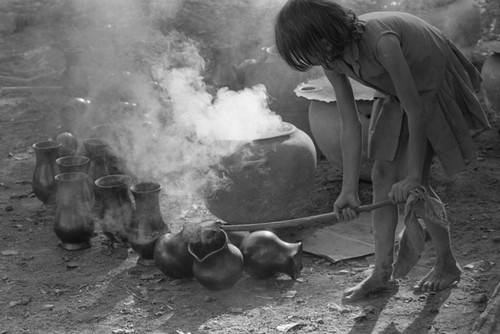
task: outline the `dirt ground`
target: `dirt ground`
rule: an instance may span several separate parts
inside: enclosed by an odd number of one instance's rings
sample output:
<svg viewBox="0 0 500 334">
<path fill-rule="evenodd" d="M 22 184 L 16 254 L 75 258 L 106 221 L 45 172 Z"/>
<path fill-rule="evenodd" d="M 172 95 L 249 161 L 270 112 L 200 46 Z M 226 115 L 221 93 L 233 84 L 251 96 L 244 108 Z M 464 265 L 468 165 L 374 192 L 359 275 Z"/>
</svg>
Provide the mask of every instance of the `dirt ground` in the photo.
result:
<svg viewBox="0 0 500 334">
<path fill-rule="evenodd" d="M 397 291 L 372 296 L 363 302 L 348 305 L 342 302 L 342 291 L 365 278 L 373 263 L 372 256 L 333 264 L 321 258 L 305 254 L 301 279 L 293 281 L 285 275 L 262 281 L 244 275 L 232 289 L 216 292 L 208 290 L 194 280 L 179 280 L 166 277 L 156 268 L 136 265 L 137 255 L 130 249 L 113 246 L 98 230 L 92 238 L 92 248 L 71 252 L 58 247 L 59 242 L 53 230 L 54 213 L 51 207 L 46 207 L 33 195 L 31 181 L 36 159 L 31 145 L 54 134 L 56 114 L 66 97 L 56 94 L 23 95 L 19 94 L 3 94 L 0 98 L 0 334 L 35 333 L 263 333 L 448 333 L 459 334 L 472 332 L 473 325 L 487 305 L 492 292 L 500 279 L 500 122 L 494 120 L 492 129 L 477 135 L 478 159 L 476 167 L 453 177 L 446 177 L 437 163 L 433 168 L 433 185 L 446 205 L 451 225 L 452 242 L 456 256 L 463 269 L 462 279 L 457 286 L 437 293 L 416 293 L 411 287 L 432 267 L 435 256 L 432 245 L 428 243 L 425 253 L 408 278 L 400 282 Z M 303 216 L 328 212 L 340 189 L 342 176 L 328 161 L 319 160 L 314 186 Z M 177 212 L 172 200 L 161 196 L 161 209 L 174 231 L 186 224 L 195 223 L 210 216 L 201 203 L 194 203 L 189 211 Z M 2 55 L 23 51 L 29 46 L 36 46 L 44 26 L 34 29 L 27 29 L 5 36 L 0 43 Z M 361 182 L 361 199 L 363 203 L 371 202 L 371 184 Z M 9 1 L 15 5 L 30 4 L 31 15 L 36 12 L 38 2 Z"/>
</svg>

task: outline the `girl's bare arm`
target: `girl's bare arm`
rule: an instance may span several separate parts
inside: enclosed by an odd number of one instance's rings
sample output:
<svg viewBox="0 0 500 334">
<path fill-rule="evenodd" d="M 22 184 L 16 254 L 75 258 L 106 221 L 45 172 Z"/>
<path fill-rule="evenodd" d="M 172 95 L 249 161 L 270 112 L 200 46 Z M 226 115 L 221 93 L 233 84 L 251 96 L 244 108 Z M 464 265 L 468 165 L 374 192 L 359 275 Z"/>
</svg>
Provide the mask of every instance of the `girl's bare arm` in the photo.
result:
<svg viewBox="0 0 500 334">
<path fill-rule="evenodd" d="M 425 150 L 426 138 L 423 119 L 423 106 L 410 70 L 402 51 L 398 37 L 392 34 L 388 34 L 381 37 L 377 45 L 378 58 L 390 76 L 402 106 L 408 117 L 409 138 L 408 149 L 408 168 L 407 177 L 393 187 L 392 199 L 399 202 L 405 201 L 409 190 L 422 183 L 422 174 Z"/>
<path fill-rule="evenodd" d="M 341 118 L 341 144 L 343 160 L 343 180 L 341 196 L 349 203 L 340 203 L 356 208 L 359 204 L 358 195 L 358 186 L 362 139 L 362 124 L 359 118 L 357 110 L 351 85 L 347 77 L 343 74 L 332 71 L 325 70 L 325 74 L 334 88 L 337 99 L 337 103 Z"/>
</svg>

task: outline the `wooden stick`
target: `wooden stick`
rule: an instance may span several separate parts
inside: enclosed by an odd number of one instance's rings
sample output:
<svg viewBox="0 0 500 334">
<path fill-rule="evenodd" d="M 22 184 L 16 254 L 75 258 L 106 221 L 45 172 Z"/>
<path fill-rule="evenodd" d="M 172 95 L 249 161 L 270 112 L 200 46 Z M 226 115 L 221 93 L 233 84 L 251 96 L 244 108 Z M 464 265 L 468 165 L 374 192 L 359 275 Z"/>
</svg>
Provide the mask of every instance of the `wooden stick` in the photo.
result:
<svg viewBox="0 0 500 334">
<path fill-rule="evenodd" d="M 280 221 L 260 223 L 254 223 L 234 225 L 228 224 L 221 224 L 220 228 L 226 231 L 251 231 L 281 228 L 285 228 L 310 225 L 316 223 L 324 223 L 335 224 L 339 222 L 333 212 L 328 213 Z M 392 201 L 388 200 L 379 203 L 361 206 L 358 208 L 357 212 L 368 212 L 373 210 L 391 205 L 395 205 Z"/>
</svg>

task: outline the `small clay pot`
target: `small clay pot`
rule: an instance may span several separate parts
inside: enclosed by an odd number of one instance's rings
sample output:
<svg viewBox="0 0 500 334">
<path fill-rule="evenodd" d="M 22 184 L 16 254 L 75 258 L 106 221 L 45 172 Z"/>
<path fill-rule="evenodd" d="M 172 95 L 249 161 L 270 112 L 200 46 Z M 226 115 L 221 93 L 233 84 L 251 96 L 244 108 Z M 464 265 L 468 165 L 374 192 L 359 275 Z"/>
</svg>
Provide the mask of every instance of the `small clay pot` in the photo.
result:
<svg viewBox="0 0 500 334">
<path fill-rule="evenodd" d="M 240 278 L 243 272 L 243 257 L 239 249 L 235 246 L 229 243 L 227 234 L 223 230 L 217 229 L 201 230 L 201 241 L 190 241 L 188 244 L 188 251 L 194 257 L 193 270 L 194 277 L 204 286 L 211 290 L 222 290 L 232 287 Z"/>
<path fill-rule="evenodd" d="M 186 278 L 190 278 L 193 276 L 193 272 L 192 268 L 194 259 L 188 251 L 188 244 L 189 240 L 186 235 L 184 228 L 182 231 L 176 234 L 174 233 L 165 233 L 157 240 L 154 251 L 154 259 L 156 267 L 162 271 L 167 276 L 179 279 Z"/>
<path fill-rule="evenodd" d="M 300 277 L 300 272 L 303 268 L 302 263 L 302 242 L 290 243 L 284 241 L 271 231 L 257 231 L 250 234 L 244 238 L 240 247 L 244 260 L 244 271 L 254 278 L 263 279 L 271 278 L 278 273 L 284 273 L 288 275 L 293 279 Z"/>
<path fill-rule="evenodd" d="M 90 163 L 90 159 L 85 156 L 62 156 L 56 159 L 56 163 L 58 166 L 60 173 L 65 173 L 76 172 L 88 174 Z"/>
</svg>

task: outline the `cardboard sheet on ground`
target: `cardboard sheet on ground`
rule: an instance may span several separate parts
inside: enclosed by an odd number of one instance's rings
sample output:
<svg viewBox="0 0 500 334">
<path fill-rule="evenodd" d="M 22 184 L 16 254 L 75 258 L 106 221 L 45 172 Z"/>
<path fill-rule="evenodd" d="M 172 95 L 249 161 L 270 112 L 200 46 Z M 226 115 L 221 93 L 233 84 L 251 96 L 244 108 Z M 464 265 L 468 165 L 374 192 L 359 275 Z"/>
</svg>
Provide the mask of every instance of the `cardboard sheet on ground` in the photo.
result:
<svg viewBox="0 0 500 334">
<path fill-rule="evenodd" d="M 348 222 L 344 222 L 318 229 L 307 229 L 299 231 L 295 234 L 296 239 L 301 239 L 303 244 L 303 251 L 309 253 L 319 256 L 335 263 L 339 261 L 367 256 L 374 254 L 374 248 L 371 230 L 371 213 L 361 213 L 358 219 Z M 398 224 L 396 234 L 397 239 L 404 226 L 404 215 L 399 215 Z"/>
</svg>

